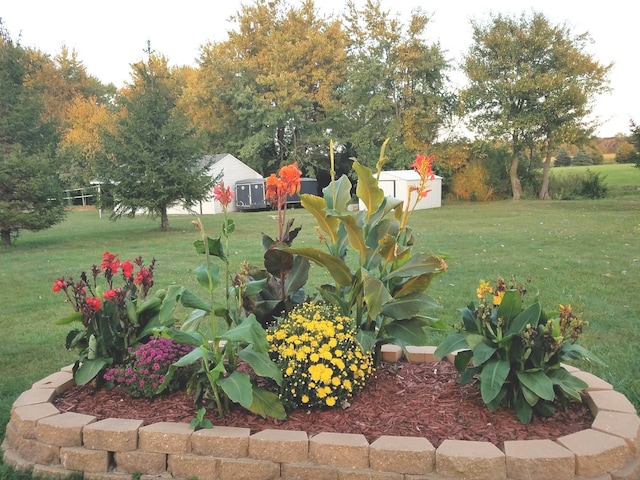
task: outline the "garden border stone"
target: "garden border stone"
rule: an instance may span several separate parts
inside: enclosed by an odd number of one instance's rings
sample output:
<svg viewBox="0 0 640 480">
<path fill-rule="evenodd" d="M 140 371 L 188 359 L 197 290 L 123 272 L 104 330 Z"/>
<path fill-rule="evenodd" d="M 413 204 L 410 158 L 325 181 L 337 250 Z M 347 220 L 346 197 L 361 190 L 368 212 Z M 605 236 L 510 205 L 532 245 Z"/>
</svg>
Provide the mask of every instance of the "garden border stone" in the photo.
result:
<svg viewBox="0 0 640 480">
<path fill-rule="evenodd" d="M 381 437 L 370 444 L 362 435 L 324 432 L 309 438 L 306 433 L 273 430 L 251 434 L 248 428 L 223 427 L 195 431 L 189 424 L 164 422 L 143 426 L 137 421 L 110 419 L 98 421 L 93 416 L 59 411 L 52 403 L 53 399 L 74 383 L 69 365 L 36 383 L 14 401 L 2 446 L 4 463 L 17 471 L 29 471 L 35 476 L 66 476 L 80 472 L 86 479 L 119 478 L 137 472 L 169 478 L 190 478 L 197 475 L 224 480 L 242 477 L 251 480 L 315 478 L 321 480 L 351 479 L 446 480 L 458 478 L 483 480 L 490 470 L 492 479 L 522 480 L 543 479 L 542 472 L 562 480 L 637 480 L 640 476 L 640 418 L 632 404 L 606 382 L 589 373 L 567 366 L 587 382 L 587 402 L 594 416 L 592 428 L 554 440 L 529 440 L 505 442 L 504 452 L 488 442 L 446 440 L 437 449 L 422 437 Z M 430 349 L 410 348 L 404 352 L 398 346 L 384 346 L 383 360 L 397 361 L 402 355 L 430 362 Z M 289 445 L 295 452 L 294 456 L 277 454 L 279 450 L 289 450 Z M 540 476 L 531 470 L 532 466 L 541 468 Z"/>
</svg>

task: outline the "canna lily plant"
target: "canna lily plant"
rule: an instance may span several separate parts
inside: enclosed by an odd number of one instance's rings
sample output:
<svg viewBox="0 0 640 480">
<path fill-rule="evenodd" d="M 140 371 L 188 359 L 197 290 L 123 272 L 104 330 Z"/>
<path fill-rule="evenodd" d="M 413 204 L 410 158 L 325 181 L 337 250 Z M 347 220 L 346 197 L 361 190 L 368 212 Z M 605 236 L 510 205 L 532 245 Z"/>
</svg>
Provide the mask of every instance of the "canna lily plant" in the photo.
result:
<svg viewBox="0 0 640 480">
<path fill-rule="evenodd" d="M 576 315 L 569 305 L 560 305 L 558 312 L 544 313 L 537 298 L 526 308 L 522 300 L 527 291 L 525 287 L 514 282 L 510 286 L 500 277 L 494 286 L 482 280 L 476 294 L 480 304 L 471 303 L 461 310 L 463 323 L 459 330 L 449 335 L 436 349 L 435 357 L 442 358 L 456 351 L 455 366 L 462 373 L 461 382 L 465 384 L 475 379 L 479 381 L 482 398 L 489 410 L 494 411 L 502 406 L 514 409 L 519 420 L 524 424 L 529 424 L 534 413 L 543 416 L 552 416 L 558 405 L 564 408 L 570 400 L 582 401 L 580 392 L 587 387 L 586 383 L 566 370 L 561 362 L 579 359 L 602 363 L 597 357 L 576 342 L 587 323 Z"/>
<path fill-rule="evenodd" d="M 256 385 L 255 376 L 260 376 L 271 380 L 278 385 L 282 385 L 282 373 L 269 356 L 269 345 L 266 332 L 257 320 L 255 315 L 246 311 L 242 304 L 242 295 L 255 293 L 264 287 L 261 282 L 242 282 L 231 285 L 228 255 L 230 236 L 235 229 L 233 220 L 228 217 L 227 209 L 234 196 L 229 188 L 222 183 L 214 188 L 214 196 L 223 206 L 222 236 L 213 239 L 208 237 L 200 219 L 193 222 L 202 237 L 194 243 L 197 253 L 205 255 L 205 262 L 195 269 L 197 280 L 207 293 L 210 301 L 203 301 L 182 287 L 170 288 L 167 292 L 167 301 L 173 303 L 166 308 L 174 308 L 179 302 L 194 309 L 179 329 L 165 327 L 161 333 L 179 343 L 195 347 L 192 351 L 171 365 L 159 392 L 169 385 L 173 376 L 179 368 L 196 364 L 201 366 L 189 382 L 189 390 L 195 390 L 197 402 L 203 404 L 211 402 L 221 417 L 229 412 L 232 403 L 236 403 L 252 412 L 262 416 L 283 419 L 287 416 L 283 406 L 276 393 Z M 222 282 L 219 266 L 213 262 L 214 257 L 222 260 L 225 267 L 224 274 L 225 300 L 223 305 L 218 304 L 214 292 Z M 254 371 L 255 377 L 238 369 L 238 359 L 242 360 Z"/>
<path fill-rule="evenodd" d="M 320 286 L 320 294 L 326 302 L 336 306 L 341 314 L 353 317 L 356 322 L 356 338 L 366 351 L 373 351 L 377 362 L 380 345 L 387 343 L 394 343 L 404 348 L 408 345 L 424 345 L 428 343 L 426 327 L 445 328 L 442 323 L 426 315 L 426 311 L 439 305 L 426 291 L 433 278 L 446 270 L 446 263 L 441 257 L 428 253 L 414 252 L 414 237 L 408 221 L 419 200 L 429 194 L 428 183 L 433 178 L 432 157 L 418 155 L 413 167 L 420 175 L 420 185 L 410 187 L 406 204 L 397 198 L 386 196 L 378 184 L 379 175 L 387 159 L 384 155 L 385 141 L 376 166 L 376 175 L 366 166 L 354 160 L 353 167 L 357 176 L 356 194 L 366 207 L 363 211 L 349 212 L 352 184 L 346 175 L 335 178 L 333 147 L 331 143 L 331 183 L 322 190 L 323 196 L 300 194 L 302 206 L 314 216 L 322 233 L 325 250 L 309 247 L 298 248 L 281 247 L 283 251 L 304 257 L 326 268 L 334 283 Z M 346 258 L 350 253 L 355 258 Z"/>
</svg>

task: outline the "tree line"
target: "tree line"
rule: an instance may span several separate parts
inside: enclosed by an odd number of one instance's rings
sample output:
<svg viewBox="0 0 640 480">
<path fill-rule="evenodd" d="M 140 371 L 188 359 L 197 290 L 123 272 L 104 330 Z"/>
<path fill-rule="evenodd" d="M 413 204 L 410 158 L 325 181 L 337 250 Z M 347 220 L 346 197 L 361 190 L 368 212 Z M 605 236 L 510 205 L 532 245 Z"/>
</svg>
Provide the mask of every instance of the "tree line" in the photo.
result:
<svg viewBox="0 0 640 480">
<path fill-rule="evenodd" d="M 407 169 L 417 153 L 436 154 L 435 172 L 443 176 L 443 188 L 480 198 L 484 195 L 521 197 L 523 192 L 547 199 L 550 161 L 562 145 L 587 145 L 597 124 L 588 121 L 596 96 L 607 91 L 610 64 L 602 64 L 587 53 L 588 33 L 575 34 L 565 25 L 554 25 L 540 12 L 509 17 L 497 13 L 484 22 L 472 21 L 473 41 L 460 66 L 467 78 L 467 87 L 454 90 L 448 77 L 454 68 L 441 46 L 424 41 L 430 18 L 418 9 L 405 21 L 382 8 L 379 0 L 369 0 L 360 8 L 348 1 L 339 17 L 320 15 L 313 0 L 305 0 L 296 6 L 282 0 L 258 0 L 242 6 L 234 17 L 236 27 L 224 41 L 202 45 L 197 66 L 169 66 L 167 58 L 148 44 L 145 59 L 131 66 L 131 81 L 119 89 L 90 75 L 75 52 L 64 47 L 52 58 L 36 49 L 23 48 L 0 22 L 0 185 L 0 232 L 5 246 L 20 229 L 43 229 L 65 218 L 60 189 L 82 187 L 98 179 L 112 191 L 112 218 L 143 211 L 160 217 L 163 230 L 168 228 L 167 208 L 182 202 L 188 207 L 211 194 L 211 179 L 203 175 L 209 166 L 202 161 L 206 153 L 231 153 L 265 176 L 296 160 L 306 176 L 327 178 L 329 169 L 329 143 L 334 142 L 337 173 L 349 172 L 352 158 L 373 166 L 386 139 L 389 168 Z M 458 125 L 464 125 L 472 135 L 456 134 Z M 479 177 L 499 179 L 477 185 Z M 533 171 L 543 173 L 532 182 Z"/>
</svg>

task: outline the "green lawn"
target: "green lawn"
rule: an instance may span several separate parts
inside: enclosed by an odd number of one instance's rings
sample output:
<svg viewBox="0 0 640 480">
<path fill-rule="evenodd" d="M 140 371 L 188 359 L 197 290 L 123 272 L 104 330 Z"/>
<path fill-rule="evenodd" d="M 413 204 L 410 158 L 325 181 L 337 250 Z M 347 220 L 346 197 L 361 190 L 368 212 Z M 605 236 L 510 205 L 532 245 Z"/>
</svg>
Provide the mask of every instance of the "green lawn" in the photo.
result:
<svg viewBox="0 0 640 480">
<path fill-rule="evenodd" d="M 430 293 L 442 304 L 440 309 L 426 314 L 441 318 L 451 325 L 459 320 L 457 309 L 473 300 L 479 279 L 492 280 L 499 276 L 532 277 L 531 298 L 538 292 L 544 309 L 553 310 L 560 303 L 569 304 L 590 323 L 582 338 L 583 344 L 606 361 L 607 367 L 578 365 L 610 382 L 640 409 L 640 365 L 635 356 L 640 340 L 640 222 L 640 194 L 594 201 L 508 201 L 480 203 L 444 203 L 442 208 L 415 212 L 410 223 L 417 235 L 417 249 L 447 256 L 449 271 L 432 282 Z M 202 294 L 191 272 L 202 261 L 192 246 L 198 234 L 189 217 L 171 217 L 171 232 L 159 231 L 159 221 L 145 218 L 124 218 L 114 223 L 94 210 L 72 212 L 64 223 L 40 233 L 24 232 L 12 249 L 0 251 L 0 326 L 3 330 L 0 351 L 0 435 L 2 439 L 13 400 L 35 381 L 72 362 L 75 357 L 64 350 L 64 340 L 69 327 L 54 326 L 54 320 L 71 312 L 61 293 L 52 293 L 51 286 L 59 276 L 74 275 L 100 261 L 104 250 L 118 253 L 123 260 L 142 255 L 146 262 L 157 258 L 156 287 L 162 288 L 171 283 L 183 284 Z M 244 260 L 258 264 L 262 254 L 260 231 L 275 236 L 277 225 L 272 212 L 233 213 L 236 226 L 231 247 L 234 270 Z M 294 245 L 319 245 L 311 215 L 300 209 L 291 213 L 302 230 Z M 218 236 L 221 220 L 220 216 L 204 216 L 203 221 L 211 236 Z M 316 285 L 329 278 L 320 267 L 313 266 L 310 284 Z M 603 165 L 616 171 L 628 168 L 628 175 L 640 174 L 640 170 L 624 165 Z M 444 334 L 433 332 L 433 343 L 437 344 Z"/>
<path fill-rule="evenodd" d="M 609 187 L 611 195 L 622 194 L 640 194 L 640 168 L 636 168 L 634 164 L 620 164 L 613 163 L 607 164 L 587 166 L 555 167 L 551 169 L 551 175 L 557 178 L 573 174 L 582 174 L 588 170 L 601 175 L 604 180 L 605 185 Z"/>
</svg>

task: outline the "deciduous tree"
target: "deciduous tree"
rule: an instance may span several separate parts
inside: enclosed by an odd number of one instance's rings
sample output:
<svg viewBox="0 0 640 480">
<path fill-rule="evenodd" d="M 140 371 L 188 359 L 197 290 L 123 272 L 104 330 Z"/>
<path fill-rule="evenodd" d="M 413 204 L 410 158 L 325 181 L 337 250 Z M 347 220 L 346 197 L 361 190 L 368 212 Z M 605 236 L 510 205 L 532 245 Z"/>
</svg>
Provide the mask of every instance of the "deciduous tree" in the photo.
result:
<svg viewBox="0 0 640 480">
<path fill-rule="evenodd" d="M 607 75 L 612 65 L 600 65 L 585 49 L 591 37 L 586 33 L 575 36 L 565 25 L 553 26 L 543 14 L 534 12 L 529 16 L 522 14 L 519 18 L 495 15 L 485 24 L 472 20 L 473 43 L 464 59 L 463 69 L 469 80 L 469 86 L 461 93 L 470 116 L 470 125 L 487 138 L 508 142 L 511 146 L 510 178 L 513 198 L 520 199 L 521 187 L 517 172 L 520 155 L 526 149 L 541 145 L 545 153 L 543 184 L 539 196 L 547 199 L 548 175 L 551 159 L 556 143 L 586 138 L 594 127 L 587 121 L 595 95 L 607 90 Z"/>
</svg>

